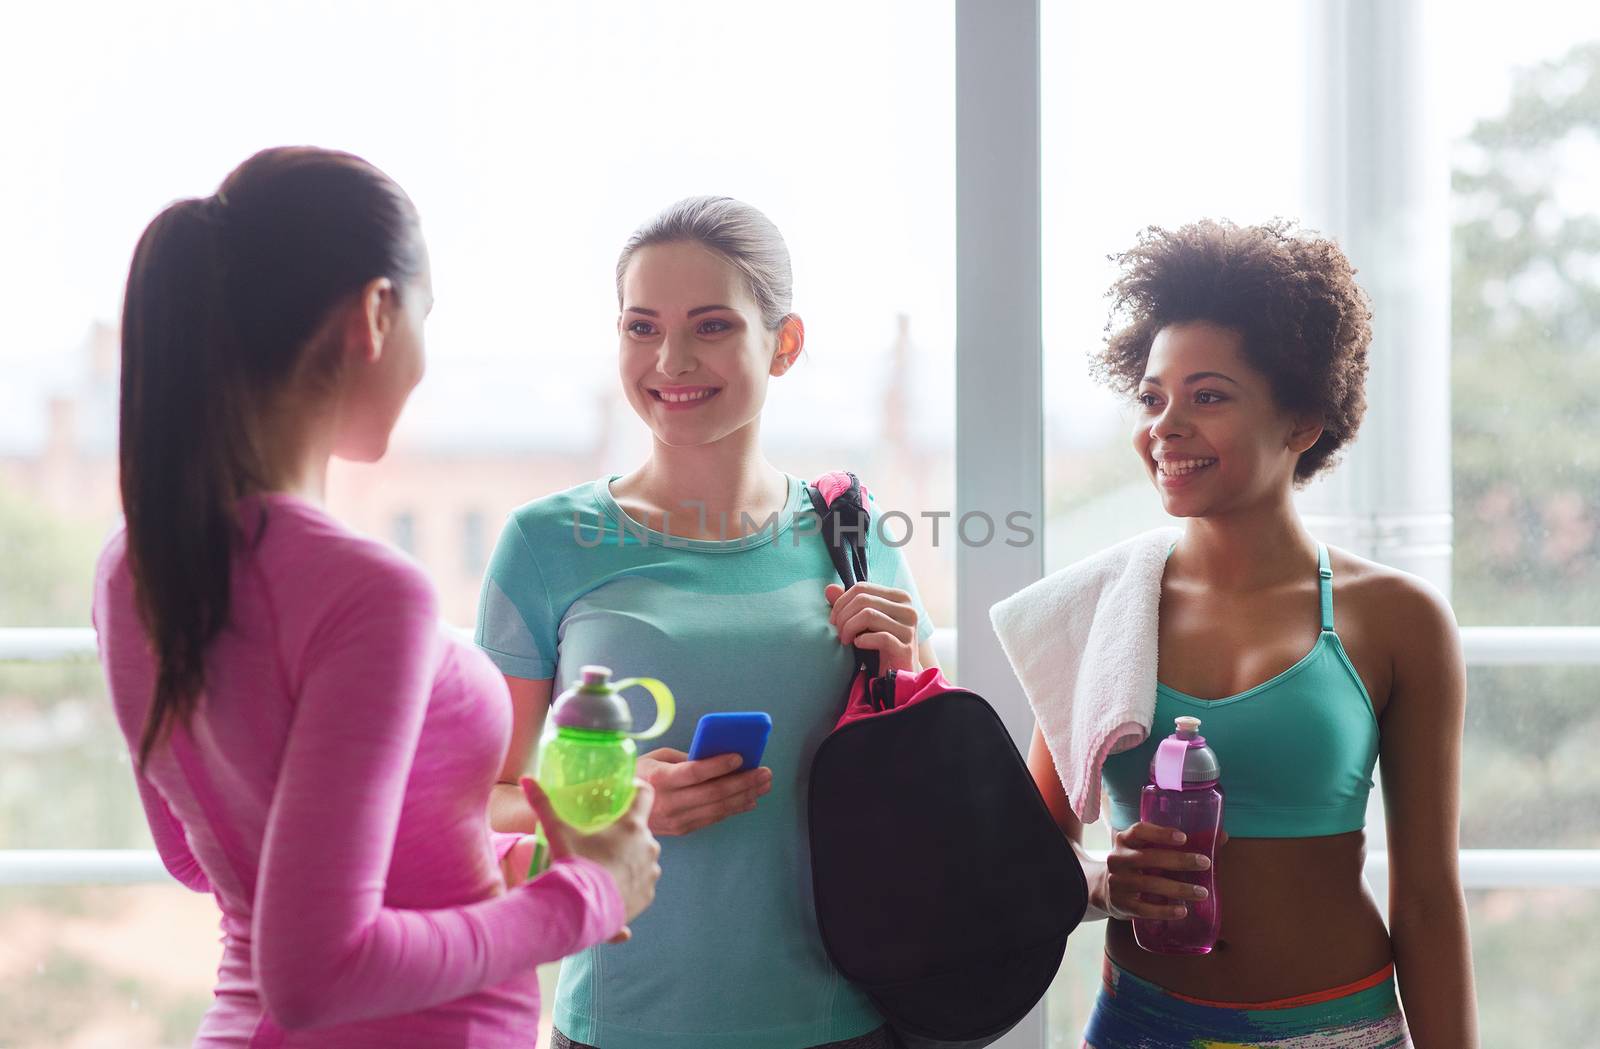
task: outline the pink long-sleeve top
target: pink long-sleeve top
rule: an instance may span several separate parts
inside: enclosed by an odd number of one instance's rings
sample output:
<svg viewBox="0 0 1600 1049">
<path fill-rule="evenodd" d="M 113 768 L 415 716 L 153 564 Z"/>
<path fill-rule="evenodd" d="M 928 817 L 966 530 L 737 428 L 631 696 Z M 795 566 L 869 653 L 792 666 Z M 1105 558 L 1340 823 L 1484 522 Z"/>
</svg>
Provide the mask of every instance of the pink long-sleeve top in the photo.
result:
<svg viewBox="0 0 1600 1049">
<path fill-rule="evenodd" d="M 481 652 L 441 630 L 433 588 L 415 565 L 296 497 L 276 494 L 250 498 L 240 508 L 248 541 L 234 559 L 230 624 L 206 653 L 206 687 L 192 722 L 153 749 L 137 784 L 157 847 L 168 870 L 188 888 L 213 893 L 222 912 L 223 949 L 214 1000 L 194 1043 L 204 1047 L 523 1047 L 535 1042 L 539 1005 L 535 966 L 599 943 L 622 928 L 623 906 L 611 876 L 591 862 L 569 858 L 530 883 L 506 891 L 498 860 L 512 839 L 490 835 L 486 803 L 508 745 L 511 706 L 503 679 Z M 98 566 L 93 607 L 101 654 L 121 730 L 135 752 L 150 708 L 155 664 L 135 603 L 123 533 L 108 542 Z"/>
</svg>

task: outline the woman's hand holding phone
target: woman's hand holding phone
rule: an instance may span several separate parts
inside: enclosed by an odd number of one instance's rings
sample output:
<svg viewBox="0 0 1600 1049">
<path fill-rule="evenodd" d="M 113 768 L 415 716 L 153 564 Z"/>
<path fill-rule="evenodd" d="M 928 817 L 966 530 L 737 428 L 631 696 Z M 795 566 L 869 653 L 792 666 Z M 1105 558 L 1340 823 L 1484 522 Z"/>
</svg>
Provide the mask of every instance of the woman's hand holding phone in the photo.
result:
<svg viewBox="0 0 1600 1049">
<path fill-rule="evenodd" d="M 650 813 L 649 828 L 656 835 L 676 836 L 690 833 L 756 807 L 757 799 L 771 790 L 772 769 L 764 767 L 738 772 L 743 760 L 737 752 L 691 761 L 685 752 L 669 748 L 660 748 L 639 756 L 636 774 L 655 789 L 655 803 Z"/>
</svg>

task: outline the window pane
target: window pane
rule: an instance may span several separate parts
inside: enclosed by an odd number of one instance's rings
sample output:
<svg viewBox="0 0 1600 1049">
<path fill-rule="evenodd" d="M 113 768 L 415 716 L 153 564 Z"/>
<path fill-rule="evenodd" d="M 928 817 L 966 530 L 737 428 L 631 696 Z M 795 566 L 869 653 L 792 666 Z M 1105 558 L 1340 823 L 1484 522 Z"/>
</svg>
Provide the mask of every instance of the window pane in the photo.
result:
<svg viewBox="0 0 1600 1049">
<path fill-rule="evenodd" d="M 128 751 L 117 725 L 99 668 L 91 662 L 50 665 L 0 663 L 0 748 L 0 849 L 149 848 L 153 845 L 135 792 Z"/>
<path fill-rule="evenodd" d="M 1469 698 L 1463 755 L 1461 839 L 1464 848 L 1600 848 L 1600 808 L 1593 803 L 1600 795 L 1600 771 L 1587 744 L 1600 732 L 1600 695 L 1594 667 L 1505 668 L 1486 667 L 1469 670 Z"/>
<path fill-rule="evenodd" d="M 1154 224 L 1170 228 L 1206 217 L 1248 223 L 1301 214 L 1304 210 L 1305 14 L 1298 5 L 1259 0 L 1218 6 L 1079 4 L 1048 0 L 1042 6 L 1042 181 L 1046 456 L 1046 570 L 1058 569 L 1104 546 L 1168 521 L 1129 442 L 1132 413 L 1120 399 L 1088 378 L 1087 355 L 1103 344 L 1108 288 L 1116 272 L 1107 255 L 1132 247 L 1141 229 Z M 1148 32 L 1153 14 L 1163 28 Z"/>
<path fill-rule="evenodd" d="M 1462 17 L 1439 47 L 1453 105 L 1453 389 L 1455 554 L 1452 596 L 1462 623 L 1502 625 L 1600 624 L 1600 451 L 1592 432 L 1600 405 L 1600 202 L 1593 175 L 1600 152 L 1600 29 L 1590 13 L 1547 0 L 1533 5 L 1510 34 Z"/>
<path fill-rule="evenodd" d="M 1593 948 L 1600 931 L 1600 893 L 1579 889 L 1536 890 L 1503 890 L 1468 893 L 1469 918 L 1472 932 L 1474 969 L 1479 995 L 1480 1039 L 1482 1046 L 1578 1046 L 1594 1044 L 1594 1032 L 1600 1024 L 1600 1000 L 1592 991 L 1600 982 L 1600 953 Z"/>
<path fill-rule="evenodd" d="M 72 1045 L 162 1049 L 190 1045 L 201 1016 L 210 1003 L 213 978 L 220 955 L 218 911 L 211 898 L 171 884 L 116 887 L 0 888 L 0 1008 L 0 1043 L 15 1049 L 38 1049 Z"/>
<path fill-rule="evenodd" d="M 28 44 L 0 66 L 0 89 L 33 103 L 0 111 L 0 135 L 30 161 L 0 170 L 0 242 L 29 246 L 0 260 L 0 286 L 28 289 L 8 307 L 8 337 L 0 348 L 0 555 L 20 547 L 7 528 L 16 501 L 32 516 L 81 526 L 91 553 L 116 517 L 114 454 L 118 309 L 129 256 L 140 229 L 171 198 L 209 193 L 230 167 L 264 145 L 309 141 L 358 151 L 392 174 L 417 201 L 432 255 L 437 305 L 429 324 L 429 370 L 382 465 L 335 469 L 329 502 L 343 517 L 388 542 L 409 538 L 441 590 L 447 617 L 468 624 L 475 614 L 479 570 L 462 551 L 462 514 L 481 511 L 491 538 L 507 510 L 542 494 L 638 464 L 649 447 L 615 379 L 615 258 L 627 233 L 666 204 L 692 193 L 728 193 L 763 208 L 785 234 L 795 263 L 795 308 L 806 320 L 809 351 L 799 367 L 772 385 L 763 430 L 770 459 L 797 475 L 850 467 L 867 479 L 887 507 L 949 510 L 953 491 L 953 10 L 951 0 L 783 6 L 704 0 L 687 9 L 635 0 L 591 8 L 502 3 L 447 10 L 432 2 L 217 5 L 170 0 L 136 9 L 108 4 L 92 18 L 38 4 L 27 13 Z M 56 575 L 15 590 L 0 575 L 0 621 L 35 624 L 52 615 L 86 624 L 89 576 L 75 551 Z M 905 549 L 937 623 L 953 622 L 953 548 L 936 551 L 922 533 Z"/>
<path fill-rule="evenodd" d="M 1047 1026 L 1046 1049 L 1081 1049 L 1083 1031 L 1101 986 L 1105 955 L 1103 922 L 1085 923 L 1069 940 L 1063 964 L 1045 999 Z"/>
<path fill-rule="evenodd" d="M 20 455 L 9 460 L 0 452 L 0 627 L 53 627 L 88 625 L 89 594 L 96 554 L 115 513 L 115 480 L 110 474 L 90 482 L 89 494 L 106 505 L 96 507 L 74 504 L 70 490 L 76 480 L 69 475 L 59 490 Z M 105 469 L 111 470 L 110 455 L 106 456 Z"/>
</svg>

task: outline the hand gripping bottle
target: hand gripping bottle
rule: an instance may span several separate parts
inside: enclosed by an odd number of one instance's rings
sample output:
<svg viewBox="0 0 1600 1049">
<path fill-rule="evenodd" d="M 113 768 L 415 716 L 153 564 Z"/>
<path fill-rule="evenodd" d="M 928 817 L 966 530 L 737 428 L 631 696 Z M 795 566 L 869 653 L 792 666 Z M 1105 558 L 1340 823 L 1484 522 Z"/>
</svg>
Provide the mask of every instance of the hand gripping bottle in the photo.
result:
<svg viewBox="0 0 1600 1049">
<path fill-rule="evenodd" d="M 592 833 L 614 822 L 630 807 L 635 793 L 636 740 L 651 740 L 665 732 L 674 718 L 674 702 L 670 690 L 659 680 L 637 677 L 611 683 L 611 669 L 600 666 L 583 666 L 580 683 L 559 696 L 550 714 L 555 731 L 547 733 L 540 749 L 536 778 L 561 820 L 581 833 Z M 648 690 L 656 704 L 656 720 L 645 732 L 631 733 L 633 720 L 621 691 L 636 685 Z M 530 877 L 542 872 L 549 864 L 548 843 L 542 825 L 537 829 Z"/>
<path fill-rule="evenodd" d="M 1207 870 L 1151 871 L 1163 877 L 1204 887 L 1209 895 L 1204 899 L 1181 899 L 1188 912 L 1185 918 L 1168 920 L 1134 917 L 1132 924 L 1137 943 L 1147 951 L 1170 954 L 1207 954 L 1215 947 L 1220 927 L 1220 914 L 1215 882 L 1216 844 L 1222 823 L 1223 795 L 1219 785 L 1220 765 L 1215 753 L 1198 733 L 1201 720 L 1191 717 L 1176 717 L 1176 732 L 1160 743 L 1151 766 L 1151 782 L 1141 792 L 1140 820 L 1184 832 L 1186 839 L 1182 845 L 1161 846 L 1178 851 L 1204 853 L 1213 863 Z"/>
</svg>

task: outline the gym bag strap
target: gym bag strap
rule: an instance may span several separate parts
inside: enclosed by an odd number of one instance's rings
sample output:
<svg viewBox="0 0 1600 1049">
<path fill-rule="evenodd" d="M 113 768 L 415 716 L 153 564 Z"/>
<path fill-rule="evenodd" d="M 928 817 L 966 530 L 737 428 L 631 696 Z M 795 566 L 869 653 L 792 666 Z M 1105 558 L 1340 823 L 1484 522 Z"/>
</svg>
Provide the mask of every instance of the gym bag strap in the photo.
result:
<svg viewBox="0 0 1600 1049">
<path fill-rule="evenodd" d="M 837 481 L 825 492 L 821 481 L 808 487 L 812 505 L 819 518 L 819 532 L 823 537 L 836 571 L 846 591 L 856 583 L 868 581 L 866 546 L 870 515 L 866 503 L 869 496 L 854 473 L 844 473 L 843 477 L 849 480 L 841 486 Z M 865 673 L 869 679 L 878 677 L 879 657 L 877 652 L 853 647 L 858 673 Z"/>
</svg>

